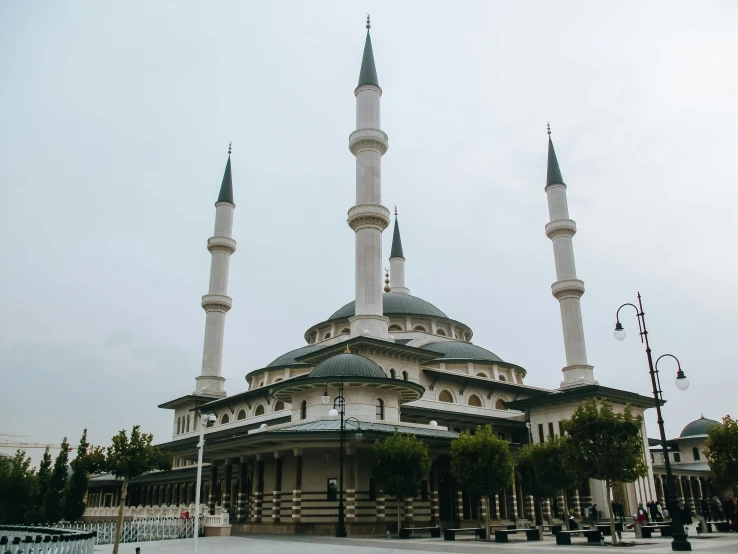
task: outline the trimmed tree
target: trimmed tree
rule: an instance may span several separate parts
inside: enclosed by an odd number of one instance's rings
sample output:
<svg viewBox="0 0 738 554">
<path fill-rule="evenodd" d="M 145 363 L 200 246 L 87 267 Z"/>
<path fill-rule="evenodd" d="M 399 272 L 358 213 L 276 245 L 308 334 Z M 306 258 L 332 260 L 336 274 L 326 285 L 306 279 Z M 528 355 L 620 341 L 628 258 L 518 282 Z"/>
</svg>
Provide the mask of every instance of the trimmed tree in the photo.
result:
<svg viewBox="0 0 738 554">
<path fill-rule="evenodd" d="M 43 508 L 43 515 L 45 523 L 56 523 L 62 518 L 62 508 L 68 477 L 68 462 L 69 444 L 65 436 L 60 446 L 60 452 L 55 461 L 49 480 L 47 489 L 44 495 Z"/>
<path fill-rule="evenodd" d="M 706 454 L 714 483 L 725 489 L 732 489 L 734 493 L 738 487 L 738 421 L 727 415 L 722 419 L 722 425 L 713 425 L 707 429 L 708 437 Z"/>
<path fill-rule="evenodd" d="M 70 463 L 73 471 L 68 483 L 63 505 L 63 516 L 68 521 L 75 521 L 83 515 L 85 510 L 85 504 L 84 500 L 89 482 L 89 475 L 99 469 L 104 461 L 104 454 L 100 448 L 90 450 L 90 446 L 87 441 L 87 429 L 85 429 L 78 445 L 76 458 Z"/>
<path fill-rule="evenodd" d="M 0 455 L 0 523 L 13 524 L 32 523 L 33 515 L 36 510 L 35 506 L 36 476 L 35 471 L 31 466 L 31 461 L 24 451 L 18 450 L 14 456 Z"/>
<path fill-rule="evenodd" d="M 527 486 L 536 498 L 537 524 L 542 524 L 542 509 L 540 504 L 542 497 L 555 497 L 560 491 L 576 487 L 583 477 L 578 473 L 572 458 L 571 443 L 568 437 L 550 437 L 543 443 L 533 444 L 523 447 L 517 457 L 517 466 L 520 471 Z M 564 519 L 568 527 L 568 517 Z"/>
<path fill-rule="evenodd" d="M 35 522 L 39 522 L 44 520 L 44 503 L 46 492 L 47 492 L 51 476 L 52 460 L 49 447 L 47 446 L 44 452 L 42 460 L 40 464 L 36 479 L 37 483 L 36 492 L 36 497 L 34 519 Z"/>
<path fill-rule="evenodd" d="M 373 464 L 372 475 L 383 492 L 395 497 L 397 502 L 398 534 L 401 528 L 401 522 L 400 503 L 402 499 L 418 496 L 421 491 L 422 481 L 427 478 L 431 468 L 431 461 L 426 444 L 414 435 L 398 433 L 396 429 L 393 434 L 385 439 L 375 441 L 373 448 L 374 460 Z"/>
<path fill-rule="evenodd" d="M 570 420 L 562 422 L 563 429 L 568 433 L 571 444 L 571 457 L 576 473 L 582 476 L 604 481 L 606 485 L 608 502 L 610 500 L 613 482 L 630 482 L 647 475 L 648 469 L 644 456 L 644 446 L 641 432 L 643 421 L 642 416 L 634 417 L 630 406 L 626 405 L 622 413 L 614 413 L 611 402 L 592 399 L 578 406 Z M 610 525 L 613 544 L 618 544 L 618 537 L 615 531 L 614 516 L 610 507 Z"/>
<path fill-rule="evenodd" d="M 152 444 L 153 434 L 140 433 L 140 426 L 136 425 L 133 428 L 129 437 L 126 431 L 122 430 L 112 438 L 112 445 L 107 448 L 107 454 L 102 467 L 118 478 L 123 478 L 121 491 L 118 516 L 116 521 L 115 538 L 113 554 L 118 554 L 120 536 L 128 484 L 130 480 L 151 471 L 171 469 L 171 457 Z"/>
<path fill-rule="evenodd" d="M 489 511 L 490 497 L 503 490 L 512 483 L 514 469 L 512 456 L 507 442 L 497 437 L 493 431 L 491 425 L 478 426 L 473 435 L 468 432 L 464 432 L 451 443 L 451 470 L 455 480 L 460 484 L 474 497 L 486 497 L 487 507 L 486 528 L 488 532 L 490 515 Z"/>
</svg>

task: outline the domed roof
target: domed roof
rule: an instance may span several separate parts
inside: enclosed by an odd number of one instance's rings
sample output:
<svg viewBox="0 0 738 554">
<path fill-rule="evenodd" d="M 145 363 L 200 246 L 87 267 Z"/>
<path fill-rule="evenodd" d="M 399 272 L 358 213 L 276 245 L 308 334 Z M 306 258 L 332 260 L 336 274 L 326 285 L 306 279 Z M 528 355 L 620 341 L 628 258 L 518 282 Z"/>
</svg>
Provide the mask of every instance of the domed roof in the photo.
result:
<svg viewBox="0 0 738 554">
<path fill-rule="evenodd" d="M 382 368 L 370 359 L 359 355 L 348 353 L 343 353 L 331 357 L 318 364 L 309 374 L 309 378 L 339 377 L 337 376 L 352 377 L 388 378 Z"/>
<path fill-rule="evenodd" d="M 383 300 L 383 315 L 404 314 L 416 315 L 449 319 L 447 315 L 435 306 L 420 298 L 407 294 L 394 293 L 391 292 L 382 294 Z M 353 301 L 345 305 L 330 316 L 329 320 L 340 319 L 346 319 L 355 316 L 355 302 Z"/>
<path fill-rule="evenodd" d="M 483 348 L 470 343 L 458 341 L 443 341 L 425 344 L 420 348 L 441 354 L 447 359 L 463 359 L 498 362 L 503 362 L 503 360 L 493 353 Z"/>
<path fill-rule="evenodd" d="M 298 348 L 281 355 L 270 363 L 269 363 L 267 367 L 276 367 L 286 365 L 298 364 L 296 358 L 310 353 L 323 347 L 324 346 L 319 344 L 317 345 L 309 345 Z"/>
<path fill-rule="evenodd" d="M 714 420 L 708 419 L 701 415 L 701 418 L 691 422 L 685 426 L 680 435 L 681 438 L 698 435 L 706 435 L 708 428 L 714 425 L 720 425 L 720 422 Z"/>
</svg>

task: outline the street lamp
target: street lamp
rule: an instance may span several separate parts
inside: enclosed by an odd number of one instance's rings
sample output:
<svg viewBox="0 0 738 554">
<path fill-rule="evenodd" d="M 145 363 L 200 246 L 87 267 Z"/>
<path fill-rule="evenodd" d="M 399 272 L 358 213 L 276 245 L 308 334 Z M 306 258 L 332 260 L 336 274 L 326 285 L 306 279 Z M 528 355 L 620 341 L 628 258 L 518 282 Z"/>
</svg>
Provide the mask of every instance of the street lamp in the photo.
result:
<svg viewBox="0 0 738 554">
<path fill-rule="evenodd" d="M 677 361 L 678 367 L 676 378 L 676 386 L 683 391 L 689 386 L 689 382 L 681 368 L 679 361 L 676 357 L 670 354 L 665 354 L 661 356 L 653 363 L 646 325 L 644 312 L 640 293 L 638 293 L 638 306 L 628 303 L 621 305 L 616 312 L 615 338 L 622 341 L 625 337 L 625 330 L 619 320 L 619 311 L 626 306 L 630 306 L 635 309 L 639 325 L 639 333 L 642 343 L 645 342 L 648 362 L 651 379 L 663 454 L 667 478 L 666 487 L 667 507 L 672 520 L 672 533 L 673 537 L 672 546 L 672 551 L 692 551 L 691 545 L 687 538 L 683 523 L 682 515 L 676 495 L 676 483 L 673 476 L 670 464 L 661 408 L 663 398 L 657 366 L 659 361 L 665 357 L 671 357 Z"/>
<path fill-rule="evenodd" d="M 345 524 L 344 485 L 344 464 L 345 424 L 350 420 L 354 420 L 357 425 L 357 432 L 354 438 L 358 441 L 364 440 L 362 435 L 360 421 L 354 417 L 345 418 L 345 400 L 343 396 L 343 375 L 339 387 L 339 395 L 335 398 L 333 407 L 329 412 L 329 417 L 338 417 L 340 414 L 340 434 L 339 471 L 339 506 L 338 521 L 336 529 L 336 537 L 345 538 L 347 535 Z M 327 388 L 323 398 L 327 397 Z"/>
<path fill-rule="evenodd" d="M 217 419 L 214 414 L 203 414 L 200 418 L 200 428 L 199 441 L 197 445 L 198 451 L 198 460 L 196 486 L 195 513 L 195 517 L 193 537 L 193 553 L 197 554 L 198 548 L 199 523 L 200 515 L 200 493 L 202 477 L 202 465 L 204 445 L 204 429 L 207 423 L 215 423 Z"/>
</svg>

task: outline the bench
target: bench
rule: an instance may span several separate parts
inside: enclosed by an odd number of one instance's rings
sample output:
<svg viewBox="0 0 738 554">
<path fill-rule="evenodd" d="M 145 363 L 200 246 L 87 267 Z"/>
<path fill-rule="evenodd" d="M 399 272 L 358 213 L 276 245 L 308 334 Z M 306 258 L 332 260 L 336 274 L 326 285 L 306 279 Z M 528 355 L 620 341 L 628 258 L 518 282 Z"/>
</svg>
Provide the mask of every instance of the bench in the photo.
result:
<svg viewBox="0 0 738 554">
<path fill-rule="evenodd" d="M 521 529 L 513 528 L 511 529 L 501 529 L 495 531 L 495 541 L 498 542 L 505 543 L 509 542 L 509 534 L 525 533 L 527 541 L 541 541 L 540 529 L 536 528 Z"/>
<path fill-rule="evenodd" d="M 571 531 L 563 530 L 556 532 L 556 545 L 572 545 L 571 536 L 574 535 L 583 534 L 589 543 L 601 543 L 603 539 L 602 531 L 596 529 L 594 530 L 573 530 Z"/>
<path fill-rule="evenodd" d="M 551 534 L 554 535 L 559 531 L 563 530 L 563 525 L 559 524 L 544 524 L 541 526 L 544 530 L 550 529 Z"/>
<path fill-rule="evenodd" d="M 665 524 L 663 525 L 647 525 L 641 526 L 641 530 L 642 538 L 651 538 L 653 532 L 659 530 L 662 537 L 668 537 L 672 536 L 672 524 Z"/>
<path fill-rule="evenodd" d="M 415 538 L 414 535 L 417 532 L 428 532 L 431 538 L 441 538 L 440 529 L 437 525 L 432 527 L 416 527 L 408 528 L 408 527 L 400 529 L 399 537 L 402 539 L 408 539 Z"/>
<path fill-rule="evenodd" d="M 486 539 L 486 532 L 484 528 L 460 528 L 456 529 L 444 529 L 444 541 L 456 541 L 456 534 L 471 534 L 475 535 L 479 539 Z"/>
<path fill-rule="evenodd" d="M 596 523 L 595 527 L 602 532 L 604 536 L 610 536 L 611 534 L 610 526 L 609 522 L 607 523 Z M 622 537 L 623 527 L 623 523 L 618 520 L 615 524 L 615 529 L 621 539 Z"/>
</svg>

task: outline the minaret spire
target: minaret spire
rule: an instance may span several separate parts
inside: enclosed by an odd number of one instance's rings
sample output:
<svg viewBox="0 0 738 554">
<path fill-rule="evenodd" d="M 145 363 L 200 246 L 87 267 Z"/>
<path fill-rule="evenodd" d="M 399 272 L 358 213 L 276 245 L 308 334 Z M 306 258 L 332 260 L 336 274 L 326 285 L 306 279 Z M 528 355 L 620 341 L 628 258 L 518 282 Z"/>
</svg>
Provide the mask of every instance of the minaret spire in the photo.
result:
<svg viewBox="0 0 738 554">
<path fill-rule="evenodd" d="M 381 204 L 381 159 L 388 148 L 387 136 L 380 128 L 380 102 L 383 91 L 379 88 L 369 32 L 370 20 L 367 16 L 367 33 L 358 87 L 354 91 L 356 99 L 356 130 L 349 136 L 349 149 L 356 158 L 356 204 L 348 211 L 348 224 L 356 233 L 355 316 L 350 319 L 351 326 L 350 337 L 370 335 L 376 338 L 388 339 L 388 319 L 383 314 L 382 279 L 382 233 L 389 224 L 389 210 Z"/>
<path fill-rule="evenodd" d="M 560 307 L 567 365 L 562 370 L 565 377 L 561 387 L 595 383 L 592 366 L 588 365 L 587 360 L 580 301 L 585 290 L 583 281 L 577 279 L 573 250 L 572 238 L 576 232 L 576 224 L 569 217 L 566 193 L 567 187 L 562 178 L 551 137 L 550 126 L 546 125 L 549 137 L 548 148 L 548 164 L 545 190 L 547 194 L 550 220 L 545 229 L 548 237 L 553 242 L 557 281 L 552 286 L 552 293 L 559 302 Z"/>
<path fill-rule="evenodd" d="M 404 265 L 405 261 L 400 234 L 397 212 L 397 207 L 395 207 L 395 219 L 392 246 L 390 256 L 390 266 L 392 286 L 392 292 L 403 294 L 409 294 L 409 290 L 405 285 Z"/>
<path fill-rule="evenodd" d="M 232 307 L 232 300 L 227 294 L 230 256 L 236 251 L 236 242 L 232 238 L 232 226 L 234 209 L 231 164 L 232 147 L 229 143 L 227 164 L 216 205 L 216 212 L 214 236 L 208 239 L 207 247 L 212 256 L 209 289 L 208 294 L 202 297 L 202 306 L 206 313 L 206 324 L 201 375 L 196 378 L 196 395 L 213 396 L 221 397 L 226 395 L 224 388 L 225 379 L 221 375 L 222 356 L 224 335 L 225 315 Z"/>
</svg>

